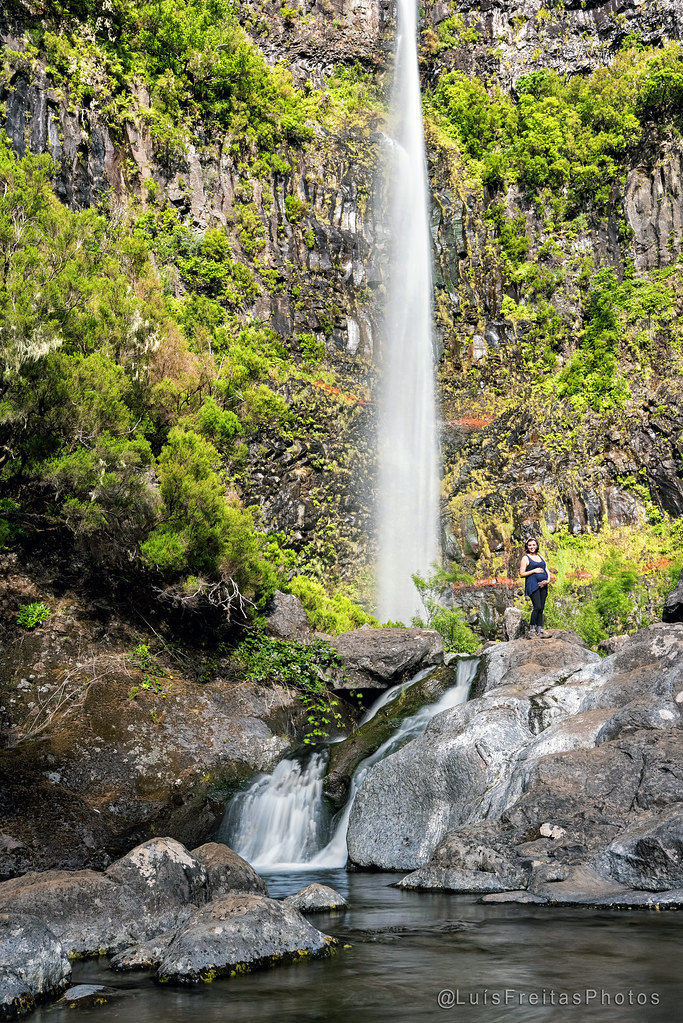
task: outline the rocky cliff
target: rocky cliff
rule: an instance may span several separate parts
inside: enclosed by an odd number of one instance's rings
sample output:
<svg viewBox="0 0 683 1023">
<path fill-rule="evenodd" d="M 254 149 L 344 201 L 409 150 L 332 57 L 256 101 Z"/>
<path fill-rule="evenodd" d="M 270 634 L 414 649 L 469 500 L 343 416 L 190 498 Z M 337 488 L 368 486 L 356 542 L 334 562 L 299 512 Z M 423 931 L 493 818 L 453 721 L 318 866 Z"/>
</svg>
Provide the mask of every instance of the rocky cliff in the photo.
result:
<svg viewBox="0 0 683 1023">
<path fill-rule="evenodd" d="M 639 143 L 625 150 L 601 206 L 584 199 L 568 213 L 551 212 L 551 193 L 533 193 L 521 180 L 482 181 L 464 146 L 446 135 L 432 98 L 427 108 L 444 459 L 443 541 L 446 558 L 474 576 L 512 575 L 520 538 L 527 530 L 595 534 L 605 527 L 640 526 L 652 512 L 678 517 L 683 509 L 678 338 L 681 154 L 675 131 L 661 135 L 645 124 Z M 32 43 L 33 21 L 23 4 L 13 5 L 1 24 L 5 48 L 2 94 L 6 129 L 17 151 L 49 152 L 57 162 L 56 193 L 74 209 L 98 203 L 104 194 L 140 204 L 153 217 L 162 208 L 198 238 L 212 226 L 227 230 L 234 257 L 249 270 L 250 281 L 236 309 L 238 317 L 268 322 L 296 355 L 311 346 L 338 375 L 338 385 L 310 384 L 296 410 L 310 425 L 294 446 L 266 428 L 252 438 L 242 490 L 246 501 L 259 503 L 265 528 L 281 532 L 318 565 L 332 562 L 337 578 L 351 582 L 372 559 L 373 405 L 386 234 L 373 198 L 382 148 L 382 83 L 394 27 L 391 4 L 312 5 L 305 9 L 240 6 L 240 22 L 269 62 L 287 60 L 295 83 L 308 93 L 345 74 L 365 83 L 353 110 L 325 119 L 326 92 L 321 90 L 311 143 L 287 145 L 278 171 L 265 176 L 236 151 L 230 136 L 190 123 L 169 149 L 154 126 L 159 97 L 137 79 L 127 86 L 125 115 L 114 123 L 105 87 L 82 57 L 77 74 L 58 73 L 46 47 Z M 600 72 L 626 44 L 658 48 L 680 38 L 682 12 L 678 2 L 541 5 L 540 1 L 518 4 L 427 3 L 420 29 L 423 81 L 430 98 L 453 73 L 515 93 L 518 82 L 549 69 L 572 76 Z M 627 322 L 617 361 L 628 382 L 629 400 L 584 405 L 576 411 L 543 386 L 543 373 L 560 374 L 569 366 L 586 330 L 590 269 L 611 268 L 618 284 L 632 266 L 636 279 L 649 282 L 665 271 L 668 306 Z M 160 267 L 167 287 L 181 298 L 190 291 L 174 260 Z M 523 257 L 510 263 L 510 224 L 517 233 Z M 632 337 L 643 351 L 634 356 Z"/>
</svg>

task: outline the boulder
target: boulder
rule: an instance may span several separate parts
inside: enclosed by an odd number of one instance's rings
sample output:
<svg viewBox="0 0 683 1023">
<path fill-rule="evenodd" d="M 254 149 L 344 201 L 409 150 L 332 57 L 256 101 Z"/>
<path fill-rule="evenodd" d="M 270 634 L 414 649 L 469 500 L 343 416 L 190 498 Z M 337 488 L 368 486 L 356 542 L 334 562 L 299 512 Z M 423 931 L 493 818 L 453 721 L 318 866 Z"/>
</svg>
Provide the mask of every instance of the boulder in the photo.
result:
<svg viewBox="0 0 683 1023">
<path fill-rule="evenodd" d="M 476 701 L 458 706 L 435 717 L 422 735 L 370 769 L 356 797 L 351 811 L 347 839 L 350 860 L 358 866 L 413 870 L 425 864 L 448 829 L 483 814 L 489 794 L 509 761 L 530 737 L 528 701 L 512 698 L 495 704 L 491 701 Z"/>
<path fill-rule="evenodd" d="M 13 970 L 3 966 L 0 970 L 0 1019 L 14 1019 L 29 1013 L 35 1008 L 35 1000 L 29 984 Z"/>
<path fill-rule="evenodd" d="M 631 888 L 657 892 L 683 887 L 683 803 L 679 803 L 658 814 L 651 815 L 630 825 L 607 849 L 610 873 L 615 879 Z"/>
<path fill-rule="evenodd" d="M 444 655 L 441 636 L 435 630 L 411 628 L 386 628 L 374 629 L 364 625 L 359 629 L 331 638 L 330 642 L 344 662 L 343 672 L 339 674 L 336 684 L 338 688 L 348 689 L 363 688 L 383 688 L 411 678 L 422 668 L 443 663 Z"/>
<path fill-rule="evenodd" d="M 602 640 L 598 643 L 598 650 L 608 655 L 614 653 L 629 640 L 629 636 L 624 634 L 611 636 L 606 639 Z"/>
<path fill-rule="evenodd" d="M 503 614 L 503 624 L 505 635 L 508 640 L 515 640 L 523 637 L 526 629 L 522 611 L 514 607 L 507 607 Z"/>
<path fill-rule="evenodd" d="M 585 643 L 576 634 L 566 631 L 555 631 L 549 640 L 531 643 L 520 639 L 505 643 L 494 644 L 484 649 L 478 674 L 472 692 L 472 697 L 482 696 L 491 690 L 500 686 L 509 685 L 520 686 L 532 681 L 536 685 L 544 683 L 548 686 L 566 682 L 575 671 L 588 665 L 601 663 L 601 657 L 589 649 Z"/>
<path fill-rule="evenodd" d="M 251 883 L 261 890 L 265 886 L 249 866 L 226 847 L 200 849 L 197 858 L 177 841 L 169 838 L 157 838 L 141 844 L 101 873 L 89 870 L 32 873 L 0 883 L 0 909 L 30 913 L 42 919 L 63 944 L 68 954 L 81 956 L 114 952 L 145 940 L 176 926 L 196 908 L 223 891 L 232 866 L 235 883 Z"/>
<path fill-rule="evenodd" d="M 267 884 L 256 872 L 250 864 L 225 844 L 216 842 L 209 842 L 192 851 L 192 856 L 202 864 L 205 870 L 207 891 L 209 900 L 234 892 L 248 892 L 268 896 Z"/>
<path fill-rule="evenodd" d="M 57 1002 L 56 1007 L 72 1009 L 85 1009 L 96 1008 L 122 996 L 122 992 L 115 989 L 101 985 L 81 984 L 70 987 Z"/>
<path fill-rule="evenodd" d="M 218 976 L 244 972 L 285 960 L 296 960 L 312 955 L 325 955 L 335 940 L 315 929 L 295 908 L 256 894 L 232 894 L 220 898 L 197 910 L 178 928 L 168 946 L 159 965 L 157 977 L 162 982 L 189 983 L 211 980 Z"/>
<path fill-rule="evenodd" d="M 321 912 L 345 908 L 347 904 L 346 899 L 340 894 L 330 887 L 319 883 L 312 883 L 291 896 L 286 897 L 283 901 L 286 905 L 293 907 L 303 913 Z"/>
<path fill-rule="evenodd" d="M 57 870 L 30 874 L 0 883 L 0 911 L 25 914 L 38 917 L 61 943 L 67 955 L 78 956 L 101 954 L 128 946 L 153 932 L 155 925 L 141 900 L 132 890 L 99 873 L 90 870 L 70 872 Z"/>
<path fill-rule="evenodd" d="M 311 628 L 302 604 L 296 596 L 276 590 L 266 613 L 267 632 L 271 637 L 287 640 L 291 640 L 303 643 L 310 643 L 313 638 Z"/>
<path fill-rule="evenodd" d="M 112 879 L 135 894 L 145 908 L 146 913 L 154 919 L 156 930 L 163 931 L 177 922 L 180 913 L 189 905 L 200 905 L 207 901 L 207 872 L 203 863 L 192 855 L 183 845 L 171 838 L 157 838 L 141 844 L 107 868 L 105 876 Z"/>
<path fill-rule="evenodd" d="M 441 867 L 429 864 L 403 878 L 398 884 L 399 888 L 410 890 L 431 890 L 435 889 L 460 893 L 500 893 L 506 890 L 494 873 L 454 868 Z"/>
<path fill-rule="evenodd" d="M 662 620 L 666 623 L 678 623 L 683 622 L 683 570 L 682 570 L 675 588 L 670 592 L 665 601 L 662 612 Z"/>
<path fill-rule="evenodd" d="M 61 942 L 42 920 L 33 915 L 11 911 L 0 913 L 0 1019 L 11 1019 L 19 1017 L 32 1009 L 37 1002 L 54 995 L 67 987 L 71 972 L 71 965 Z"/>
<path fill-rule="evenodd" d="M 110 960 L 110 968 L 115 971 L 125 971 L 157 969 L 167 949 L 175 934 L 174 930 L 170 929 L 147 940 L 126 948 L 115 954 Z"/>
</svg>

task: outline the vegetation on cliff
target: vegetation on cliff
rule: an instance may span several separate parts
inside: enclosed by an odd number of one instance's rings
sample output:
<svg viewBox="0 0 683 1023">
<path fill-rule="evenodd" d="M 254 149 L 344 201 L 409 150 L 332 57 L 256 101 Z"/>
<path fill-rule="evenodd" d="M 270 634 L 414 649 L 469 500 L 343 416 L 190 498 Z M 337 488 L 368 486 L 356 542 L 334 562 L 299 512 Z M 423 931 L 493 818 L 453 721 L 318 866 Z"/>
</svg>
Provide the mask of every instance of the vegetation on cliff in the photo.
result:
<svg viewBox="0 0 683 1023">
<path fill-rule="evenodd" d="M 176 607 L 211 604 L 240 618 L 263 605 L 277 585 L 300 595 L 314 627 L 334 633 L 374 619 L 340 591 L 368 552 L 359 524 L 342 530 L 355 465 L 369 457 L 356 438 L 368 430 L 373 370 L 359 359 L 347 365 L 331 341 L 348 311 L 330 280 L 356 271 L 336 265 L 327 277 L 280 257 L 278 246 L 291 235 L 305 252 L 317 253 L 320 230 L 307 197 L 283 186 L 297 175 L 304 153 L 327 147 L 330 128 L 346 138 L 347 158 L 371 180 L 374 154 L 368 139 L 381 114 L 381 84 L 357 64 L 337 68 L 322 87 L 296 86 L 287 67 L 269 65 L 241 26 L 236 8 L 225 0 L 91 3 L 87 0 L 42 0 L 31 13 L 22 48 L 4 51 L 0 87 L 6 101 L 17 82 L 46 74 L 54 101 L 105 122 L 122 154 L 129 129 L 152 138 L 155 167 L 149 177 L 132 160 L 120 160 L 126 200 L 102 193 L 88 210 L 67 209 L 55 196 L 55 166 L 46 156 L 19 155 L 0 139 L 0 322 L 2 451 L 0 455 L 0 543 L 10 544 L 20 530 L 66 529 L 93 565 L 123 579 L 133 576 Z M 681 375 L 682 262 L 639 271 L 632 261 L 622 195 L 627 174 L 638 160 L 657 159 L 683 129 L 683 59 L 678 42 L 652 49 L 631 36 L 609 63 L 590 74 L 567 77 L 543 68 L 519 78 L 512 91 L 454 69 L 432 77 L 424 105 L 433 147 L 472 210 L 464 259 L 455 284 L 457 303 L 444 319 L 442 378 L 446 409 L 473 402 L 493 413 L 479 452 L 476 441 L 447 460 L 444 488 L 451 525 L 459 535 L 446 552 L 459 573 L 506 575 L 521 526 L 510 510 L 515 461 L 526 444 L 510 425 L 521 396 L 537 407 L 526 435 L 540 435 L 555 478 L 570 486 L 583 456 L 591 465 L 604 456 L 587 436 L 631 424 L 648 386 Z M 194 222 L 185 160 L 190 146 L 200 154 L 223 154 L 235 171 L 226 222 Z M 277 491 L 281 460 L 310 446 L 296 525 L 264 525 L 255 466 L 271 471 L 263 485 Z M 675 562 L 671 516 L 639 474 L 626 470 L 618 480 L 646 512 L 650 560 Z M 475 42 L 479 31 L 452 14 L 423 42 L 431 60 L 456 42 Z M 458 612 L 440 609 L 426 583 L 426 620 L 440 627 L 451 643 L 471 643 Z M 501 335 L 476 366 L 466 352 L 472 335 L 492 323 Z M 600 611 L 600 629 L 634 628 L 638 615 Z M 254 304 L 287 307 L 291 327 L 259 319 Z M 576 586 L 557 605 L 558 621 L 570 621 Z M 480 539 L 471 546 L 458 522 L 470 520 Z M 372 299 L 367 285 L 357 288 L 358 309 Z M 330 458 L 328 441 L 335 432 L 345 436 Z M 568 546 L 553 524 L 558 559 Z M 26 4 L 13 0 L 9 9 L 27 17 Z M 628 557 L 631 533 L 616 545 Z"/>
</svg>

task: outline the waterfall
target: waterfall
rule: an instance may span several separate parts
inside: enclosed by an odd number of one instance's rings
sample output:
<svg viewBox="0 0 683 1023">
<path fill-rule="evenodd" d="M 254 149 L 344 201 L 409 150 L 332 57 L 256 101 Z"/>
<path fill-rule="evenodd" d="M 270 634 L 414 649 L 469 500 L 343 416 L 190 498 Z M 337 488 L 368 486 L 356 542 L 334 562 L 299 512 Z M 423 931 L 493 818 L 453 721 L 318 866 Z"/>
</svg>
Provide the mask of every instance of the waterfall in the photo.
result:
<svg viewBox="0 0 683 1023">
<path fill-rule="evenodd" d="M 229 804 L 218 834 L 219 841 L 225 842 L 258 869 L 318 867 L 344 867 L 347 857 L 346 834 L 353 801 L 371 767 L 422 733 L 432 718 L 441 712 L 466 701 L 478 664 L 478 658 L 461 658 L 457 663 L 455 684 L 436 703 L 424 706 L 415 714 L 403 720 L 394 734 L 376 751 L 358 765 L 352 777 L 349 799 L 338 817 L 331 840 L 325 844 L 327 829 L 322 787 L 327 763 L 327 752 L 315 752 L 306 763 L 297 758 L 282 760 L 272 774 L 259 776 Z M 400 685 L 381 695 L 363 720 L 368 721 L 406 686 Z M 421 671 L 409 684 L 414 684 L 426 676 L 429 671 Z"/>
<path fill-rule="evenodd" d="M 398 0 L 398 25 L 391 111 L 394 125 L 386 168 L 391 246 L 384 321 L 381 412 L 379 419 L 378 590 L 380 619 L 409 622 L 420 609 L 419 597 L 410 577 L 416 572 L 427 573 L 438 556 L 438 508 L 439 490 L 432 331 L 432 283 L 427 174 L 417 54 L 416 0 Z"/>
<path fill-rule="evenodd" d="M 272 774 L 259 776 L 245 791 L 236 795 L 228 807 L 218 835 L 220 841 L 226 842 L 257 869 L 305 865 L 319 848 L 323 837 L 323 782 L 327 760 L 327 754 L 314 753 L 305 764 L 297 759 L 287 759 L 280 762 Z"/>
</svg>

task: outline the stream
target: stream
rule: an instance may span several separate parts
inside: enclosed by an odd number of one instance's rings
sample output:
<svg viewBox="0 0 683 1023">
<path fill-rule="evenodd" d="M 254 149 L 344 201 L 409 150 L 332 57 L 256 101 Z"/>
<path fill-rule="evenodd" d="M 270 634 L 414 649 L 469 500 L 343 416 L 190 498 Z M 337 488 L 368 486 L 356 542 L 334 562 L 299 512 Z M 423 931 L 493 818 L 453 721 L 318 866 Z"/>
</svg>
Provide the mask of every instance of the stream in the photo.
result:
<svg viewBox="0 0 683 1023">
<path fill-rule="evenodd" d="M 102 983 L 117 988 L 123 997 L 94 1010 L 83 1010 L 78 1017 L 94 1015 L 102 1023 L 135 1019 L 136 1023 L 258 1023 L 274 1019 L 282 1023 L 370 1023 L 376 1021 L 458 1020 L 470 1023 L 505 1021 L 606 1021 L 671 1021 L 679 1017 L 683 986 L 679 966 L 683 927 L 683 914 L 640 911 L 615 912 L 512 905 L 477 905 L 475 896 L 406 892 L 390 887 L 400 875 L 377 873 L 347 873 L 341 869 L 264 873 L 272 896 L 280 898 L 315 880 L 332 885 L 350 901 L 346 912 L 311 916 L 313 924 L 352 947 L 339 949 L 332 958 L 273 969 L 185 989 L 156 987 L 150 974 L 113 974 L 106 969 L 106 960 L 75 963 L 73 983 Z M 32 1018 L 38 1023 L 63 1023 L 74 1018 L 74 1011 L 55 1007 L 40 1009 Z M 561 996 L 579 1003 L 558 1005 Z"/>
</svg>

